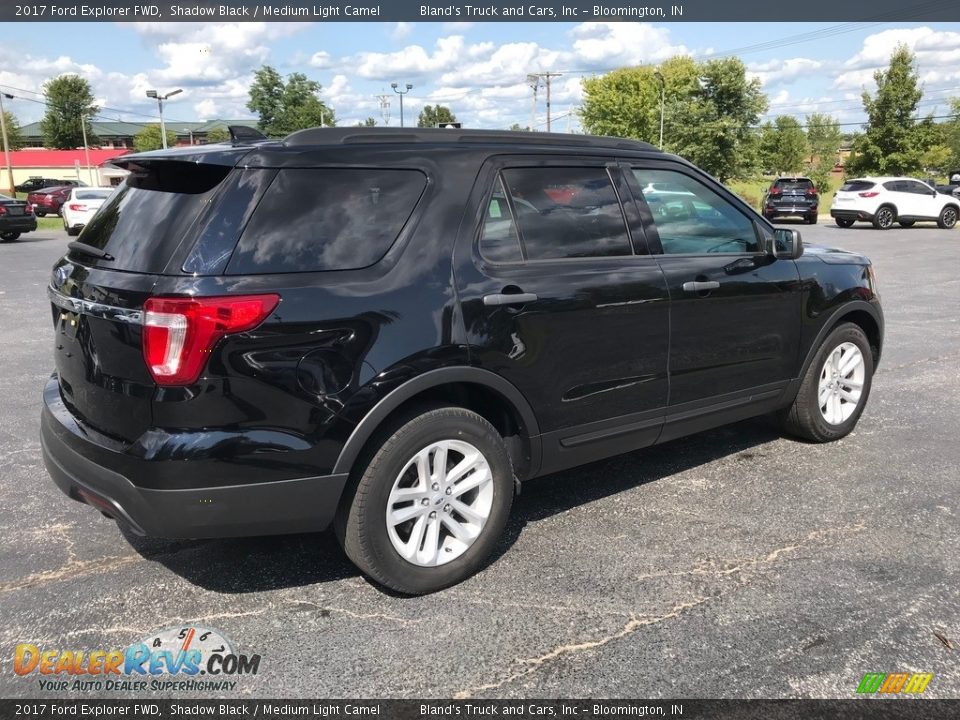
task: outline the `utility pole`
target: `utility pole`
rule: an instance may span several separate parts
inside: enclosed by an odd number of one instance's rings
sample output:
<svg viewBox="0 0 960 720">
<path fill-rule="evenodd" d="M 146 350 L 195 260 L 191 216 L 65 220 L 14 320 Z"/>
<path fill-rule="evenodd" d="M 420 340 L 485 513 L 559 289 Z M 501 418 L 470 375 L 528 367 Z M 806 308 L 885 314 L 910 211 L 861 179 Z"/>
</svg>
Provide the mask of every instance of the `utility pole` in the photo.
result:
<svg viewBox="0 0 960 720">
<path fill-rule="evenodd" d="M 14 99 L 14 96 L 6 93 L 0 92 L 0 134 L 2 134 L 2 138 L 7 174 L 8 191 L 11 196 L 15 196 L 14 183 L 12 173 L 12 166 L 3 105 L 3 98 Z"/>
<path fill-rule="evenodd" d="M 89 154 L 89 150 L 86 131 L 85 127 L 87 119 L 85 113 L 81 113 L 81 124 L 83 140 L 85 159 L 89 184 L 94 187 L 94 183 L 92 178 Z"/>
<path fill-rule="evenodd" d="M 542 79 L 546 88 L 546 118 L 547 132 L 551 131 L 552 122 L 551 113 L 551 80 L 556 77 L 560 77 L 563 73 L 551 72 L 529 73 L 527 78 L 531 83 L 533 78 L 536 78 L 538 82 Z M 534 92 L 536 95 L 536 88 Z"/>
<path fill-rule="evenodd" d="M 381 115 L 384 123 L 384 125 L 389 125 L 390 117 L 390 100 L 387 94 L 377 95 Z"/>
<path fill-rule="evenodd" d="M 659 149 L 663 151 L 664 114 L 665 108 L 665 81 L 664 77 L 659 69 L 657 69 L 654 74 L 660 85 L 660 116 L 659 139 Z"/>
<path fill-rule="evenodd" d="M 529 131 L 533 132 L 534 130 L 536 119 L 536 115 L 537 95 L 540 82 L 539 76 L 535 74 L 527 74 L 527 80 L 532 90 L 532 101 L 531 114 L 529 126 Z"/>
<path fill-rule="evenodd" d="M 404 127 L 403 97 L 413 88 L 412 84 L 406 82 L 404 90 L 399 90 L 399 83 L 393 82 L 391 86 L 395 93 L 400 96 L 400 128 Z"/>
</svg>

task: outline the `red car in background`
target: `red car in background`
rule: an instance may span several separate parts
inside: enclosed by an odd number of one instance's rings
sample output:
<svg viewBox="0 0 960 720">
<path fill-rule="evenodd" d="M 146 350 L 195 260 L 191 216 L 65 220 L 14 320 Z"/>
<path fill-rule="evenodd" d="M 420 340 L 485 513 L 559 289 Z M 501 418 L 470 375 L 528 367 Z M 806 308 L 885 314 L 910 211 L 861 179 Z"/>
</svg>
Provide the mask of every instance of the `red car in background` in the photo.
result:
<svg viewBox="0 0 960 720">
<path fill-rule="evenodd" d="M 57 186 L 42 189 L 29 193 L 27 197 L 27 202 L 32 208 L 37 217 L 43 217 L 47 214 L 59 215 L 62 207 L 74 186 Z"/>
</svg>

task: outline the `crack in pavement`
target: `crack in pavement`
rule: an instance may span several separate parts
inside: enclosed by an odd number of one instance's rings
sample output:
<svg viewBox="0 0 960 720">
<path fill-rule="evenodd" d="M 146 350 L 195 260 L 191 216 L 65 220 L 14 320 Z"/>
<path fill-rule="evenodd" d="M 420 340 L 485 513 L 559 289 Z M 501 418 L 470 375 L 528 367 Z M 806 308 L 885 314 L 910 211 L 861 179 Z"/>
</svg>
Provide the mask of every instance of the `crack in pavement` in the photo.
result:
<svg viewBox="0 0 960 720">
<path fill-rule="evenodd" d="M 379 613 L 358 613 L 347 609 L 328 606 L 324 606 L 312 601 L 301 599 L 286 599 L 284 603 L 295 605 L 309 605 L 323 613 L 339 613 L 355 619 L 381 619 L 394 622 L 405 625 L 416 624 L 423 622 L 424 618 L 405 618 Z"/>
<path fill-rule="evenodd" d="M 75 527 L 71 524 L 59 523 L 54 525 L 39 527 L 33 530 L 34 534 L 59 536 L 67 553 L 67 562 L 58 568 L 38 572 L 0 585 L 0 594 L 76 577 L 106 572 L 144 559 L 138 554 L 110 556 L 88 560 L 78 560 L 75 550 L 75 541 L 68 532 Z"/>
<path fill-rule="evenodd" d="M 676 617 L 693 608 L 720 597 L 720 594 L 699 597 L 694 600 L 676 605 L 667 613 L 652 617 L 632 617 L 619 631 L 596 640 L 559 646 L 542 655 L 527 659 L 517 659 L 517 663 L 527 665 L 526 669 L 513 673 L 500 681 L 484 684 L 471 689 L 460 691 L 453 695 L 453 699 L 468 699 L 480 692 L 497 689 L 531 674 L 550 661 L 565 655 L 570 655 L 592 650 L 628 636 L 643 627 L 657 624 Z"/>
<path fill-rule="evenodd" d="M 558 658 L 593 650 L 630 635 L 640 629 L 673 619 L 694 608 L 721 597 L 734 590 L 747 586 L 751 582 L 742 576 L 726 591 L 719 590 L 712 594 L 677 604 L 666 613 L 654 616 L 633 615 L 619 631 L 599 639 L 561 645 L 539 656 L 527 659 L 516 659 L 515 664 L 528 666 L 512 673 L 500 680 L 457 692 L 453 695 L 453 699 L 468 699 L 481 692 L 498 689 L 532 674 L 548 663 Z M 860 532 L 866 527 L 863 521 L 849 527 L 829 528 L 812 531 L 798 541 L 772 550 L 762 557 L 744 560 L 733 566 L 719 569 L 700 566 L 687 571 L 639 577 L 660 577 L 668 575 L 679 575 L 702 574 L 727 577 L 745 568 L 773 564 L 783 555 L 825 538 L 848 535 Z"/>
</svg>

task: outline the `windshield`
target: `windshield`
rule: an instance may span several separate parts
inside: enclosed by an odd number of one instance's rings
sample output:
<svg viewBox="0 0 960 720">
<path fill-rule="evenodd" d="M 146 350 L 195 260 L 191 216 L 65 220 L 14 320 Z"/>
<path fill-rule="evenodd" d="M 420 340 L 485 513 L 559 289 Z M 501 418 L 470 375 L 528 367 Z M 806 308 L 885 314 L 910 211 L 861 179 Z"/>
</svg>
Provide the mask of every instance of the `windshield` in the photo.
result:
<svg viewBox="0 0 960 720">
<path fill-rule="evenodd" d="M 80 190 L 76 191 L 74 197 L 79 200 L 84 200 L 105 199 L 109 197 L 113 191 L 112 189 L 93 189 L 89 190 Z"/>
</svg>

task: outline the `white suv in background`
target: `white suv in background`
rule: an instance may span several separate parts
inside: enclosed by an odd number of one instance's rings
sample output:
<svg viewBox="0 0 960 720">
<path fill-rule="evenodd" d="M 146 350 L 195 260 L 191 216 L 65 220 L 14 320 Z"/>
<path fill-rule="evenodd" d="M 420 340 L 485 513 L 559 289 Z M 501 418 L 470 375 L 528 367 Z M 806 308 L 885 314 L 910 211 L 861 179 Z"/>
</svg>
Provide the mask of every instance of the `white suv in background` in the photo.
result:
<svg viewBox="0 0 960 720">
<path fill-rule="evenodd" d="M 896 221 L 903 227 L 909 227 L 918 221 L 935 221 L 941 229 L 949 229 L 955 226 L 960 215 L 960 198 L 940 193 L 929 185 L 917 179 L 904 177 L 868 177 L 849 180 L 836 192 L 831 207 L 830 213 L 840 227 L 850 227 L 857 221 L 870 221 L 876 229 L 889 229 Z"/>
<path fill-rule="evenodd" d="M 113 188 L 74 187 L 61 208 L 64 228 L 69 236 L 76 236 L 93 216 L 100 207 L 113 192 Z"/>
</svg>

